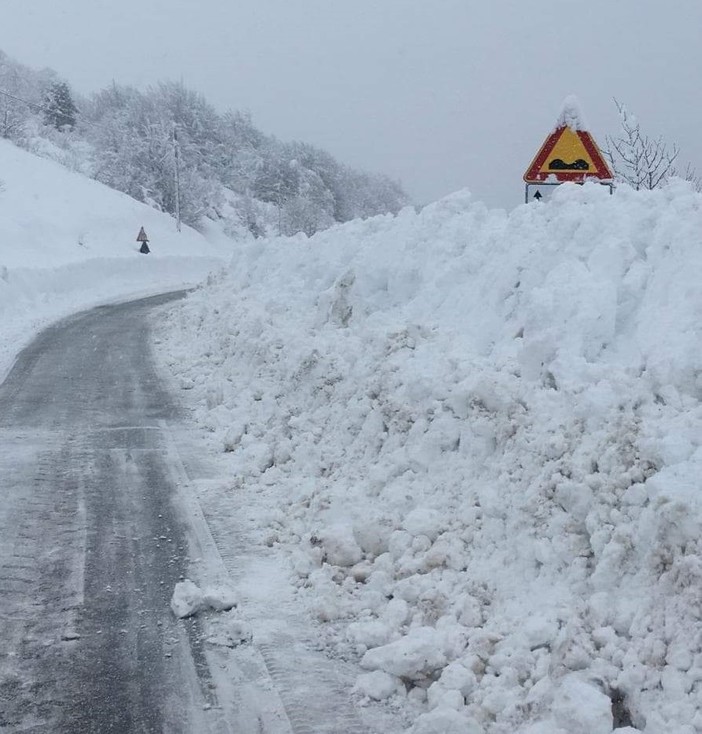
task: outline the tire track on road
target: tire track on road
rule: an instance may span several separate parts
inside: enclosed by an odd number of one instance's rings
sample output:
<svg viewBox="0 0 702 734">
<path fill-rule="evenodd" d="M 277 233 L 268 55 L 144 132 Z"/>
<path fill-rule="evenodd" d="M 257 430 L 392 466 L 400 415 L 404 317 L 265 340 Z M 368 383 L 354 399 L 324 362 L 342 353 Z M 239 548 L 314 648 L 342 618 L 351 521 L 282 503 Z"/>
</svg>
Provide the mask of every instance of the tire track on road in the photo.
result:
<svg viewBox="0 0 702 734">
<path fill-rule="evenodd" d="M 172 503 L 173 487 L 164 454 L 160 420 L 179 421 L 178 413 L 152 368 L 147 313 L 153 307 L 175 297 L 171 295 L 87 312 L 44 331 L 18 358 L 0 391 L 0 476 L 2 480 L 0 522 L 0 731 L 51 734 L 192 734 L 233 734 L 222 722 L 215 689 L 205 659 L 199 621 L 180 622 L 171 615 L 169 603 L 174 583 L 182 577 L 188 561 L 182 523 Z"/>
</svg>

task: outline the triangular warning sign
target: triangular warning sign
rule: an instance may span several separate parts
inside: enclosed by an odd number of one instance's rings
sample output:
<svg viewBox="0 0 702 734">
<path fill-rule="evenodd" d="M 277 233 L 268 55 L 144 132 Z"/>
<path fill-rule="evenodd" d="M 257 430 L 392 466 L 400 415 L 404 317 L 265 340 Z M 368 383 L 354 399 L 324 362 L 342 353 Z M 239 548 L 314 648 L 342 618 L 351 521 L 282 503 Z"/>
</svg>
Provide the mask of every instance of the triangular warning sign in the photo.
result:
<svg viewBox="0 0 702 734">
<path fill-rule="evenodd" d="M 542 183 L 550 179 L 556 182 L 582 182 L 588 179 L 603 181 L 611 181 L 614 176 L 589 132 L 581 130 L 575 130 L 565 124 L 557 128 L 545 141 L 524 176 L 524 181 L 528 183 Z"/>
<path fill-rule="evenodd" d="M 140 229 L 140 230 L 136 239 L 139 242 L 144 242 L 148 241 L 148 238 L 145 231 L 143 225 Z"/>
</svg>

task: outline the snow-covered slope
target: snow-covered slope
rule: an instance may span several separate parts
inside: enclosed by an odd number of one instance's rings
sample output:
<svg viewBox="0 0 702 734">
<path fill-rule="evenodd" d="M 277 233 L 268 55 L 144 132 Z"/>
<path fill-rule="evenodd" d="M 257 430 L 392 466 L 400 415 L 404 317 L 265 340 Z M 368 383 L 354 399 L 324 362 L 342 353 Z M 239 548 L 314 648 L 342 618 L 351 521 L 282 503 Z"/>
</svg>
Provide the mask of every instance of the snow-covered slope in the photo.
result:
<svg viewBox="0 0 702 734">
<path fill-rule="evenodd" d="M 231 251 L 232 242 L 215 234 L 210 241 L 187 226 L 178 234 L 173 219 L 58 164 L 23 151 L 4 140 L 0 140 L 0 378 L 19 347 L 40 327 L 60 317 L 94 304 L 138 294 L 158 292 L 198 282 Z M 143 225 L 150 239 L 151 255 L 138 254 L 137 234 Z"/>
<path fill-rule="evenodd" d="M 406 713 L 414 734 L 608 734 L 620 726 L 652 734 L 702 732 L 702 540 L 702 406 L 702 197 L 676 182 L 657 192 L 618 191 L 614 197 L 597 185 L 560 187 L 549 204 L 524 206 L 507 215 L 457 194 L 422 210 L 338 227 L 309 239 L 259 241 L 238 251 L 228 272 L 175 307 L 162 331 L 166 360 L 199 400 L 198 418 L 230 458 L 233 488 L 271 508 L 261 519 L 260 541 L 288 551 L 300 596 L 326 628 L 336 652 L 358 658 L 368 672 L 357 681 L 358 699 L 387 699 Z"/>
</svg>

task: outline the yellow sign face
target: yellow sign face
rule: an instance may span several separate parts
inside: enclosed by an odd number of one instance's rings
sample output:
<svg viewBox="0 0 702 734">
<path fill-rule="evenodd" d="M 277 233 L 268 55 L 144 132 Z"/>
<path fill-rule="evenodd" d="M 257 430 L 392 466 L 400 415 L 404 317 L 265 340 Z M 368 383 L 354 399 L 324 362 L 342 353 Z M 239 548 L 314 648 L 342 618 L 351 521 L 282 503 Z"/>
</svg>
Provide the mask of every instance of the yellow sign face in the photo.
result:
<svg viewBox="0 0 702 734">
<path fill-rule="evenodd" d="M 558 182 L 571 181 L 582 181 L 588 178 L 607 180 L 612 179 L 612 174 L 596 144 L 588 132 L 574 130 L 568 126 L 563 126 L 552 133 L 545 142 L 524 177 L 527 182 L 542 182 L 552 177 Z"/>
<path fill-rule="evenodd" d="M 570 127 L 566 127 L 546 160 L 541 167 L 539 173 L 554 173 L 567 170 L 582 171 L 596 171 L 595 163 L 579 137 Z"/>
</svg>

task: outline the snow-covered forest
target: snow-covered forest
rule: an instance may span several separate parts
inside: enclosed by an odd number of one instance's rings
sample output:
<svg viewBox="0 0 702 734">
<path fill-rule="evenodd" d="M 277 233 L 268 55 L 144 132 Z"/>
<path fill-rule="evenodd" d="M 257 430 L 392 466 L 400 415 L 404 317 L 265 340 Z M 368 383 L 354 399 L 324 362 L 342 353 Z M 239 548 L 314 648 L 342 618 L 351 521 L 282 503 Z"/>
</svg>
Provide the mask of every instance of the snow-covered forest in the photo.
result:
<svg viewBox="0 0 702 734">
<path fill-rule="evenodd" d="M 334 159 L 328 152 L 302 142 L 282 142 L 256 128 L 245 111 L 219 112 L 200 95 L 178 82 L 165 81 L 142 91 L 115 83 L 85 98 L 71 93 L 68 85 L 52 69 L 35 70 L 13 60 L 0 50 L 0 135 L 31 152 L 50 158 L 169 214 L 176 214 L 176 172 L 178 168 L 180 214 L 184 222 L 196 227 L 205 217 L 221 221 L 232 235 L 247 229 L 252 235 L 275 234 L 291 235 L 302 231 L 309 236 L 338 222 L 397 211 L 409 201 L 400 184 L 383 175 L 356 171 Z"/>
</svg>

